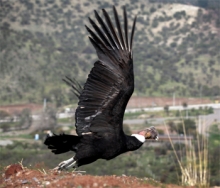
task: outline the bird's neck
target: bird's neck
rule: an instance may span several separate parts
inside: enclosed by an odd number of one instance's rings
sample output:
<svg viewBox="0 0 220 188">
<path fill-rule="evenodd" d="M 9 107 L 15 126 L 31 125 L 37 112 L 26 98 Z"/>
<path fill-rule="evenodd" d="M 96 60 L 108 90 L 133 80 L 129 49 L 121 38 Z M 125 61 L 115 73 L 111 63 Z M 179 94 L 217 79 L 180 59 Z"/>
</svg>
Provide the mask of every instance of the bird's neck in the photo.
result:
<svg viewBox="0 0 220 188">
<path fill-rule="evenodd" d="M 132 151 L 137 149 L 141 147 L 143 144 L 145 140 L 146 139 L 141 137 L 145 137 L 144 136 L 136 134 L 132 134 L 131 136 L 126 136 L 126 146 L 128 151 Z"/>
</svg>

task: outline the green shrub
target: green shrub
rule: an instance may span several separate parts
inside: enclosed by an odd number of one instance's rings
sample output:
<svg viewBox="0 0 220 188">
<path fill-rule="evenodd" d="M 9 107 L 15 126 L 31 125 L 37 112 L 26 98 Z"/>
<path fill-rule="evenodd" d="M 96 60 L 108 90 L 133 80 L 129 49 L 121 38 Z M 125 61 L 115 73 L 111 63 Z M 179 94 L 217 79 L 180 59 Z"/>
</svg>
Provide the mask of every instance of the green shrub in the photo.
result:
<svg viewBox="0 0 220 188">
<path fill-rule="evenodd" d="M 151 7 L 150 9 L 150 13 L 152 13 L 156 12 L 156 8 L 155 7 Z"/>
</svg>

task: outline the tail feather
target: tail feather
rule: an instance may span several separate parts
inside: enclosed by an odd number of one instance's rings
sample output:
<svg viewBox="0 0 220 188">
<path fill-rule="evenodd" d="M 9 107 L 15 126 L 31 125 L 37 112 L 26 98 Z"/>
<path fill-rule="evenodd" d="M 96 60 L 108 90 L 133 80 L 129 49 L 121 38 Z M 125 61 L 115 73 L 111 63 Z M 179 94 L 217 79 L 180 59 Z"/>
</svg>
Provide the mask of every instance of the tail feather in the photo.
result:
<svg viewBox="0 0 220 188">
<path fill-rule="evenodd" d="M 48 146 L 48 149 L 52 149 L 50 150 L 55 154 L 59 154 L 64 153 L 70 151 L 76 151 L 76 149 L 75 147 L 79 141 L 79 137 L 77 136 L 71 135 L 67 135 L 63 134 L 57 135 L 54 134 L 53 136 L 48 136 L 45 141 L 44 144 Z"/>
</svg>

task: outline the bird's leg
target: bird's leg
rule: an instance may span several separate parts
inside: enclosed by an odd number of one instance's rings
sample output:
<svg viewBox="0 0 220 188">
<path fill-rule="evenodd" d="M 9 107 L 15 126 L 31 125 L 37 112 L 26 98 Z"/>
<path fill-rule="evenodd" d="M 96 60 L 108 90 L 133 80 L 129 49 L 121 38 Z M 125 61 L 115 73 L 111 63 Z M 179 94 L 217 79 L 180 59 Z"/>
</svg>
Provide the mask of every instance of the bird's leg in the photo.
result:
<svg viewBox="0 0 220 188">
<path fill-rule="evenodd" d="M 69 159 L 61 162 L 58 166 L 54 168 L 54 170 L 63 171 L 61 170 L 66 170 L 71 167 L 74 166 L 76 167 L 76 160 L 75 162 L 74 157 L 73 157 Z"/>
</svg>

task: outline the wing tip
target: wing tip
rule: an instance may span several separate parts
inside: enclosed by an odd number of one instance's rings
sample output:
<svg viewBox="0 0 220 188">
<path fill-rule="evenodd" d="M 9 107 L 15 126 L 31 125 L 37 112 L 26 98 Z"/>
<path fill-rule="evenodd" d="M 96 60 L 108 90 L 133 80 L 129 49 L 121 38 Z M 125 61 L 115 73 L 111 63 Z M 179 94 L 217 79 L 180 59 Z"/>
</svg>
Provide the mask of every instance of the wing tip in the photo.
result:
<svg viewBox="0 0 220 188">
<path fill-rule="evenodd" d="M 121 29 L 121 25 L 119 19 L 118 13 L 115 5 L 112 6 L 113 10 L 113 14 L 114 12 L 116 27 L 112 22 L 112 20 L 107 12 L 105 8 L 102 8 L 103 15 L 105 19 L 105 23 L 99 15 L 97 10 L 94 10 L 94 12 L 96 19 L 102 27 L 102 32 L 100 29 L 93 20 L 89 17 L 88 18 L 89 21 L 94 28 L 96 32 L 94 33 L 86 24 L 85 26 L 88 32 L 90 33 L 91 37 L 89 37 L 90 40 L 95 48 L 102 52 L 105 52 L 105 47 L 107 51 L 108 50 L 109 50 L 108 46 L 109 47 L 113 49 L 125 50 L 131 53 L 132 51 L 132 47 L 135 29 L 136 25 L 137 15 L 135 15 L 133 22 L 131 33 L 129 38 L 128 31 L 128 27 L 127 14 L 126 5 L 123 6 L 124 16 L 124 30 Z"/>
</svg>

